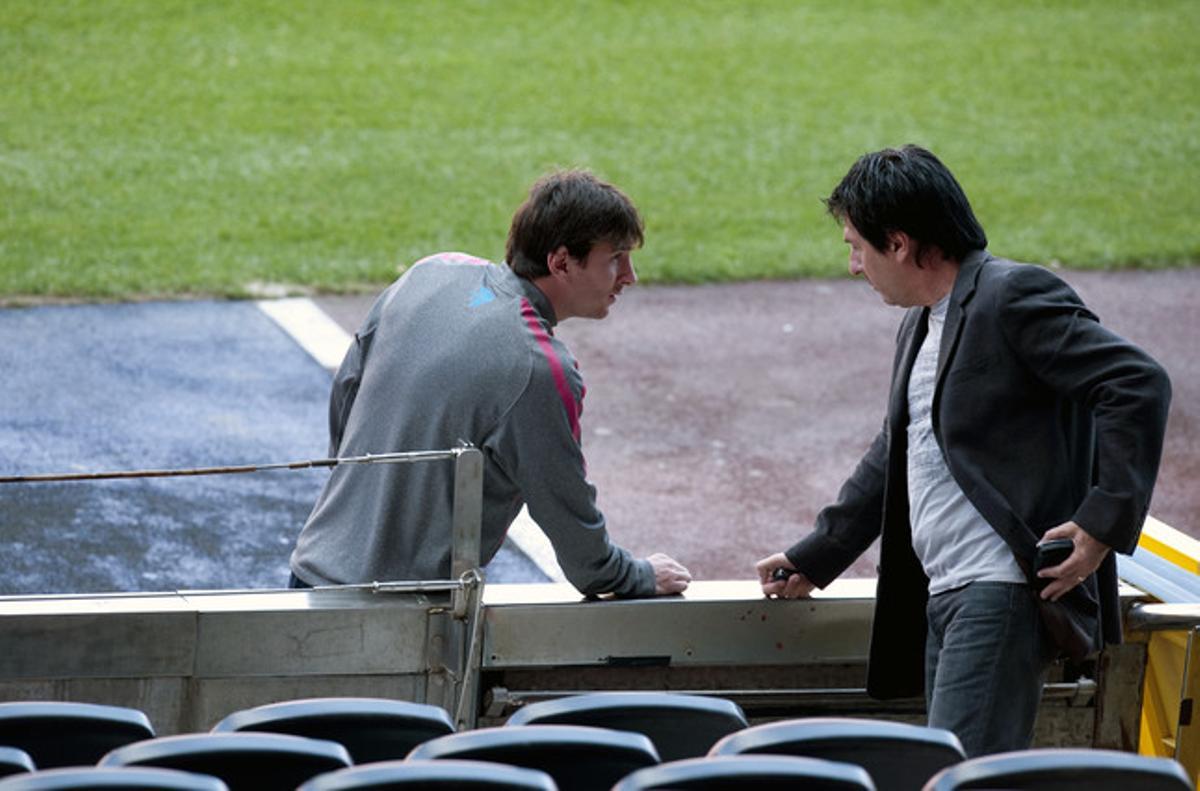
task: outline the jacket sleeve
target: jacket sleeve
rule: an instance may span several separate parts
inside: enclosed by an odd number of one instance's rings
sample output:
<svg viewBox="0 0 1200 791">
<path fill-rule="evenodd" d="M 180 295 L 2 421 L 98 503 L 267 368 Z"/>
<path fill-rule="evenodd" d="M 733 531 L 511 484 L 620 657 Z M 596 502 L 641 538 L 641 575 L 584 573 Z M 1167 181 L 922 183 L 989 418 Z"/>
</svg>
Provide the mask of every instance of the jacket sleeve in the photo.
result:
<svg viewBox="0 0 1200 791">
<path fill-rule="evenodd" d="M 814 531 L 784 552 L 792 565 L 817 586 L 823 588 L 835 579 L 859 557 L 880 534 L 882 528 L 887 452 L 887 430 L 886 425 L 877 435 L 851 475 L 841 487 L 836 501 L 818 514 Z"/>
<path fill-rule="evenodd" d="M 610 542 L 604 517 L 595 504 L 596 490 L 586 479 L 585 462 L 577 436 L 583 388 L 577 371 L 570 364 L 558 379 L 543 367 L 535 366 L 529 383 L 488 443 L 493 456 L 519 486 L 531 516 L 550 540 L 566 578 L 585 595 L 611 593 L 623 597 L 652 596 L 655 592 L 654 574 L 648 560 L 634 559 L 628 551 Z"/>
<path fill-rule="evenodd" d="M 351 411 L 357 396 L 375 327 L 371 323 L 357 333 L 334 377 L 331 392 L 329 408 L 329 431 L 330 435 L 329 456 L 335 459 L 339 454 L 340 446 Z"/>
<path fill-rule="evenodd" d="M 356 334 L 335 374 L 331 390 L 329 409 L 329 428 L 330 438 L 329 455 L 332 459 L 339 455 L 341 442 L 355 401 L 366 365 L 371 346 L 387 297 L 397 287 L 394 283 L 374 304 Z"/>
<path fill-rule="evenodd" d="M 840 489 L 836 501 L 818 514 L 814 531 L 785 552 L 790 562 L 818 587 L 825 587 L 856 560 L 883 531 L 890 446 L 890 419 L 886 414 L 881 428 L 853 472 Z M 914 344 L 924 337 L 925 310 L 910 309 L 897 330 L 892 374 L 893 384 Z"/>
<path fill-rule="evenodd" d="M 1119 552 L 1133 553 L 1149 504 L 1161 457 L 1171 392 L 1170 381 L 1164 369 L 1144 351 L 1102 326 L 1067 284 L 1039 266 L 1020 266 L 1010 273 L 998 298 L 1002 330 L 1008 343 L 1027 366 L 1046 386 L 1083 406 L 1093 417 L 1095 442 L 1093 483 L 1072 519 L 1094 537 Z"/>
</svg>

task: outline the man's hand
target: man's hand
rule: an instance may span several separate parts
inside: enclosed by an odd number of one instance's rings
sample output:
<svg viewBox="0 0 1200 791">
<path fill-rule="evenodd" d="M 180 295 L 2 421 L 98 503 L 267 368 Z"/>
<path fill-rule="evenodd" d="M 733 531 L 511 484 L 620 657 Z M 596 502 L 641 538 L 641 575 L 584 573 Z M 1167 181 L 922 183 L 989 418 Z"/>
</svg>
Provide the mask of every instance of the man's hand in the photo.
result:
<svg viewBox="0 0 1200 791">
<path fill-rule="evenodd" d="M 655 594 L 660 595 L 680 593 L 686 589 L 692 578 L 688 569 L 667 555 L 660 553 L 656 553 L 646 558 L 654 570 L 655 578 Z"/>
<path fill-rule="evenodd" d="M 759 561 L 756 565 L 763 593 L 769 597 L 777 597 L 786 599 L 807 598 L 811 593 L 815 586 L 804 574 L 793 569 L 790 562 L 784 553 L 777 553 Z M 776 579 L 774 575 L 778 569 L 784 569 L 792 573 L 785 579 Z"/>
<path fill-rule="evenodd" d="M 1070 556 L 1059 565 L 1040 570 L 1038 577 L 1053 579 L 1041 592 L 1041 598 L 1055 601 L 1082 582 L 1099 567 L 1106 554 L 1110 551 L 1110 547 L 1093 537 L 1076 523 L 1070 521 L 1046 531 L 1041 541 L 1064 538 L 1072 540 L 1075 546 Z"/>
</svg>

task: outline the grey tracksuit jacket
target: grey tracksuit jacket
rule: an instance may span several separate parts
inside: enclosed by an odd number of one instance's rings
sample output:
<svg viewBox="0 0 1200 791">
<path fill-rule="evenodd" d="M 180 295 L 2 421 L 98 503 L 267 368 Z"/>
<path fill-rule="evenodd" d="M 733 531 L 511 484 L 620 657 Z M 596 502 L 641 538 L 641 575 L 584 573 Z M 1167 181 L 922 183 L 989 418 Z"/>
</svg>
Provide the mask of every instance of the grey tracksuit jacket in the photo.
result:
<svg viewBox="0 0 1200 791">
<path fill-rule="evenodd" d="M 610 543 L 603 514 L 596 508 L 594 487 L 587 481 L 578 428 L 585 387 L 572 354 L 552 333 L 556 320 L 549 301 L 534 284 L 516 276 L 509 268 L 459 253 L 444 253 L 418 261 L 380 296 L 359 331 L 335 378 L 330 407 L 331 455 L 349 456 L 400 451 L 448 449 L 465 440 L 482 450 L 484 461 L 481 553 L 484 564 L 494 556 L 523 503 L 549 538 L 566 577 L 580 592 L 643 596 L 655 593 L 651 564 Z M 451 462 L 335 466 L 299 537 L 290 562 L 295 576 L 312 585 L 449 577 L 453 466 Z"/>
</svg>

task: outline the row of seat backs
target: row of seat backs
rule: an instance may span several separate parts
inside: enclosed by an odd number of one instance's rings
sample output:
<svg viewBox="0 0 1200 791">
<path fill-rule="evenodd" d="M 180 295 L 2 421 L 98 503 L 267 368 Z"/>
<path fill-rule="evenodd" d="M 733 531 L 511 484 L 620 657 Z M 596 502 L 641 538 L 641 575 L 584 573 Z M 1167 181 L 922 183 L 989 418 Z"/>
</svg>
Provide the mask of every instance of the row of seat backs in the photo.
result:
<svg viewBox="0 0 1200 791">
<path fill-rule="evenodd" d="M 334 741 L 346 746 L 355 764 L 403 757 L 419 743 L 455 731 L 449 715 L 439 707 L 396 700 L 365 698 L 329 698 L 285 702 L 236 712 L 215 725 L 213 733 L 252 732 L 260 731 Z M 155 732 L 144 712 L 124 707 L 69 702 L 0 703 L 0 774 L 29 770 L 15 751 L 22 751 L 40 769 L 94 764 L 113 750 L 155 738 Z"/>
<path fill-rule="evenodd" d="M 564 788 L 606 788 L 639 770 L 756 772 L 747 761 L 710 761 L 706 770 L 696 768 L 679 759 L 708 754 L 716 757 L 780 753 L 839 761 L 865 768 L 877 789 L 919 789 L 940 770 L 964 761 L 957 739 L 946 731 L 884 721 L 831 718 L 784 721 L 750 728 L 737 705 L 722 699 L 664 693 L 596 693 L 531 704 L 513 715 L 505 727 L 454 733 L 448 715 L 437 707 L 392 700 L 343 698 L 291 701 L 238 712 L 219 722 L 210 735 L 196 734 L 156 739 L 144 714 L 129 709 L 69 703 L 0 703 L 0 742 L 32 747 L 33 764 L 41 768 L 93 762 L 107 753 L 105 765 L 149 764 L 199 772 L 211 770 L 213 752 L 227 751 L 225 778 L 243 777 L 254 770 L 256 750 L 291 756 L 285 763 L 296 768 L 291 775 L 277 768 L 271 784 L 290 789 L 319 773 L 389 758 L 486 760 L 544 769 Z M 1120 766 L 1132 771 L 1131 756 L 1114 752 L 1107 776 L 1118 777 Z M 829 779 L 830 788 L 861 788 L 848 776 Z M 571 721 L 588 723 L 584 726 L 556 724 Z M 677 765 L 657 767 L 661 759 Z M 283 732 L 253 734 L 253 729 Z M 791 771 L 806 770 L 793 762 Z"/>
<path fill-rule="evenodd" d="M 530 727 L 476 730 L 456 735 L 448 715 L 440 708 L 401 701 L 353 698 L 289 701 L 236 712 L 215 725 L 211 738 L 189 735 L 156 739 L 142 712 L 87 704 L 0 704 L 0 739 L 28 747 L 39 768 L 94 763 L 106 754 L 105 763 L 153 765 L 198 772 L 211 771 L 214 752 L 229 753 L 222 776 L 235 777 L 249 771 L 252 753 L 273 750 L 287 755 L 294 776 L 302 778 L 339 767 L 342 744 L 350 762 L 359 764 L 399 758 L 466 758 L 512 764 L 531 764 L 530 753 L 537 753 L 535 764 L 569 788 L 607 788 L 629 772 L 671 760 L 704 755 L 717 741 L 749 726 L 739 706 L 725 699 L 663 693 L 604 693 L 576 696 L 529 705 L 510 718 L 508 725 Z M 245 737 L 256 730 L 338 743 L 319 745 L 265 738 L 251 741 Z M 68 741 L 57 737 L 67 731 L 77 735 Z"/>
<path fill-rule="evenodd" d="M 475 761 L 390 761 L 362 765 L 322 774 L 302 785 L 303 789 L 406 789 L 449 789 L 489 791 L 557 791 L 558 787 L 549 775 L 541 771 Z M 137 789 L 147 791 L 230 791 L 230 786 L 217 777 L 165 768 L 137 766 L 59 768 L 0 778 L 0 788 L 4 791 L 91 791 L 97 789 Z M 262 789 L 262 783 L 234 783 L 233 788 Z"/>
<path fill-rule="evenodd" d="M 214 733 L 270 732 L 337 741 L 345 746 L 356 764 L 402 758 L 418 744 L 455 732 L 449 715 L 440 707 L 388 699 L 358 698 L 323 698 L 282 702 L 234 712 L 213 726 Z M 702 755 L 721 737 L 748 725 L 740 707 L 725 699 L 663 693 L 602 693 L 532 704 L 511 717 L 510 724 L 574 724 L 639 732 L 650 738 L 663 761 Z M 154 730 L 145 714 L 134 709 L 83 703 L 55 702 L 0 703 L 0 744 L 25 749 L 40 769 L 93 763 L 117 747 L 154 738 Z M 63 733 L 73 734 L 70 740 L 61 739 Z"/>
<path fill-rule="evenodd" d="M 1178 791 L 1193 788 L 1180 766 L 1173 761 L 1095 750 L 1033 750 L 969 760 L 939 772 L 924 787 L 924 791 L 961 791 L 1003 788 L 1018 791 L 1096 791 L 1100 789 L 1144 789 L 1148 791 Z M 612 791 L 665 791 L 669 789 L 745 789 L 768 783 L 817 791 L 872 791 L 876 788 L 862 767 L 816 759 L 768 755 L 733 755 L 681 760 L 638 770 L 617 782 Z M 381 791 L 385 789 L 476 789 L 480 791 L 555 791 L 559 786 L 544 771 L 473 761 L 418 761 L 408 760 L 373 763 L 322 774 L 301 785 L 299 791 Z M 214 777 L 168 769 L 141 767 L 86 767 L 48 770 L 0 779 L 0 791 L 82 791 L 86 789 L 141 789 L 163 791 L 229 791 L 228 785 Z"/>
</svg>

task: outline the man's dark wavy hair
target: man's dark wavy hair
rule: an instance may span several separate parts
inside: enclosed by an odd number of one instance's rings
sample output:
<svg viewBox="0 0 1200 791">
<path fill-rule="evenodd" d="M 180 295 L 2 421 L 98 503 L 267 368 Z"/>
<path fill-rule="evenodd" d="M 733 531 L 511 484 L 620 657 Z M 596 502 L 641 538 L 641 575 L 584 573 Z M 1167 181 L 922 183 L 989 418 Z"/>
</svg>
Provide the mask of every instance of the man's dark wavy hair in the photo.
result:
<svg viewBox="0 0 1200 791">
<path fill-rule="evenodd" d="M 640 247 L 644 240 L 644 223 L 632 202 L 621 190 L 582 170 L 565 170 L 552 173 L 540 179 L 531 187 L 529 197 L 513 216 L 506 247 L 506 260 L 513 271 L 523 278 L 532 279 L 548 275 L 547 255 L 564 245 L 572 257 L 583 259 L 598 242 L 606 241 L 616 246 Z"/>
<path fill-rule="evenodd" d="M 949 258 L 960 261 L 971 251 L 987 248 L 987 236 L 975 216 L 962 188 L 946 166 L 930 151 L 915 145 L 907 145 L 899 149 L 890 148 L 864 155 L 858 159 L 832 193 L 824 202 L 830 214 L 840 221 L 849 221 L 862 237 L 878 250 L 884 250 L 889 232 L 902 231 L 915 240 L 919 246 L 936 245 Z"/>
</svg>

